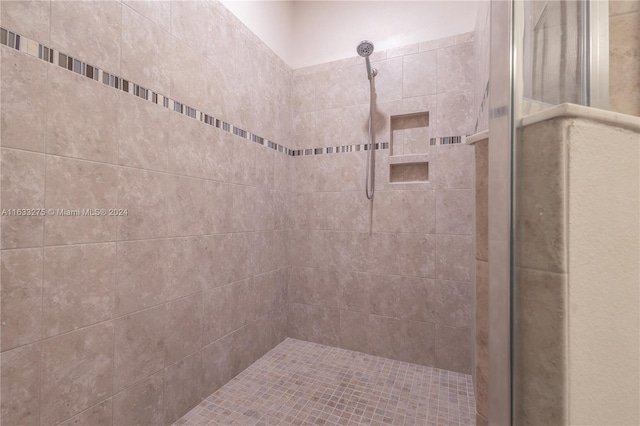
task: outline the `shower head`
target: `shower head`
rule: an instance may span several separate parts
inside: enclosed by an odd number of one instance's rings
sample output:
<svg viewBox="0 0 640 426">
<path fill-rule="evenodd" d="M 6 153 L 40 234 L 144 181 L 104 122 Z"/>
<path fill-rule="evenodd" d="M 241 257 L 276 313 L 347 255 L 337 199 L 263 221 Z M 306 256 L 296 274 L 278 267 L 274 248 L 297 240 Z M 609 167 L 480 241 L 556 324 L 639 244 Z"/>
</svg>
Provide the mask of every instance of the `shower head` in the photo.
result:
<svg viewBox="0 0 640 426">
<path fill-rule="evenodd" d="M 359 44 L 357 48 L 357 51 L 360 56 L 366 58 L 370 56 L 373 52 L 374 51 L 374 47 L 373 43 L 367 40 L 362 40 Z"/>
<path fill-rule="evenodd" d="M 367 40 L 362 40 L 357 47 L 357 53 L 362 57 L 366 58 L 367 75 L 370 82 L 377 74 L 377 70 L 371 68 L 369 57 L 374 51 L 374 47 L 373 43 Z"/>
</svg>

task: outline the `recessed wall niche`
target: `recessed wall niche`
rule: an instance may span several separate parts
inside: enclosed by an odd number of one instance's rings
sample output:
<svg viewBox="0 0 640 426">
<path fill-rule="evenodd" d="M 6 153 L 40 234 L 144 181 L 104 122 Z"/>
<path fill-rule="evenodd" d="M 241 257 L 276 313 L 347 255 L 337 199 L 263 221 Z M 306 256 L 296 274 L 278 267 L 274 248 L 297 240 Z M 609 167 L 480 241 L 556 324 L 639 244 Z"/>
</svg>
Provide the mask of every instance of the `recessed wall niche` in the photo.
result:
<svg viewBox="0 0 640 426">
<path fill-rule="evenodd" d="M 428 162 L 415 162 L 413 163 L 402 163 L 390 164 L 390 173 L 389 177 L 390 183 L 409 183 L 428 182 L 429 178 L 428 171 Z"/>
<path fill-rule="evenodd" d="M 422 154 L 427 153 L 429 146 L 429 112 L 414 113 L 401 115 L 391 116 L 390 155 L 394 156 L 401 155 Z"/>
</svg>

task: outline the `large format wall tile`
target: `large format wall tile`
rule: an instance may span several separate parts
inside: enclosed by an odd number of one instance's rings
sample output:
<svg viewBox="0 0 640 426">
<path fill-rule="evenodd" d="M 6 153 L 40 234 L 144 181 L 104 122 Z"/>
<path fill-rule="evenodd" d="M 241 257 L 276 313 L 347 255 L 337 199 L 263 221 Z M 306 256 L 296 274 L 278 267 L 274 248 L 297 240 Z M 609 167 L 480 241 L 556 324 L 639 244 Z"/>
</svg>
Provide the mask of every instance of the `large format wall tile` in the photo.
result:
<svg viewBox="0 0 640 426">
<path fill-rule="evenodd" d="M 403 57 L 403 97 L 419 96 L 437 93 L 437 81 L 438 55 L 436 52 L 428 51 Z"/>
<path fill-rule="evenodd" d="M 72 246 L 48 247 L 44 249 L 43 310 L 43 334 L 48 337 L 110 319 L 113 315 L 116 256 L 116 245 L 111 243 Z"/>
<path fill-rule="evenodd" d="M 438 146 L 437 153 L 438 170 L 435 179 L 437 189 L 469 189 L 473 188 L 473 179 L 474 171 L 472 166 L 474 154 L 473 148 L 467 145 L 451 145 L 447 146 Z"/>
<path fill-rule="evenodd" d="M 316 193 L 312 195 L 314 204 L 312 210 L 309 212 L 312 216 L 310 227 L 314 229 L 335 230 L 344 230 L 366 232 L 369 228 L 370 204 L 360 191 L 356 192 L 326 192 Z"/>
<path fill-rule="evenodd" d="M 199 264 L 201 268 L 204 290 L 222 286 L 233 281 L 233 262 L 228 259 L 229 252 L 232 248 L 233 242 L 233 235 L 229 234 L 217 234 L 200 237 L 199 242 L 200 247 L 197 251 L 199 255 Z"/>
<path fill-rule="evenodd" d="M 342 297 L 341 280 L 340 280 L 342 272 L 321 269 L 292 267 L 289 275 L 288 292 L 288 299 L 290 302 L 334 308 L 340 307 Z"/>
<path fill-rule="evenodd" d="M 519 213 L 516 222 L 516 234 L 517 238 L 516 265 L 529 268 L 561 273 L 566 271 L 567 266 L 566 217 L 568 213 L 567 198 L 567 144 L 562 141 L 566 130 L 566 120 L 554 120 L 525 127 L 523 135 L 523 142 L 518 152 L 517 162 L 519 178 L 517 182 L 519 193 L 526 193 L 527 197 L 518 197 L 516 207 Z"/>
<path fill-rule="evenodd" d="M 376 193 L 374 197 L 373 228 L 375 232 L 403 232 L 427 234 L 434 234 L 436 230 L 436 216 L 435 191 L 384 191 Z"/>
<path fill-rule="evenodd" d="M 59 425 L 64 426 L 85 425 L 100 426 L 110 426 L 113 424 L 112 419 L 113 408 L 112 408 L 112 399 L 108 399 L 76 415 Z"/>
<path fill-rule="evenodd" d="M 475 168 L 476 172 L 475 183 L 475 226 L 476 248 L 476 259 L 488 261 L 488 138 L 475 144 Z"/>
<path fill-rule="evenodd" d="M 174 301 L 166 305 L 167 312 L 165 322 L 167 331 L 165 349 L 165 367 L 193 353 L 202 347 L 201 341 L 202 332 L 203 301 L 200 294 Z"/>
<path fill-rule="evenodd" d="M 292 95 L 293 109 L 298 113 L 303 113 L 317 111 L 316 85 L 319 78 L 318 74 L 307 74 L 305 75 L 298 75 L 293 77 L 292 88 L 293 97 Z"/>
<path fill-rule="evenodd" d="M 290 303 L 289 307 L 288 328 L 288 334 L 290 337 L 307 340 L 318 343 L 332 346 L 336 346 L 339 341 L 339 312 L 337 309 L 325 308 L 314 306 L 295 303 Z"/>
<path fill-rule="evenodd" d="M 45 193 L 47 209 L 81 210 L 80 214 L 64 215 L 56 214 L 52 216 L 48 214 L 45 220 L 45 245 L 67 244 L 112 241 L 116 240 L 116 216 L 109 214 L 109 210 L 118 208 L 117 199 L 117 184 L 118 172 L 116 167 L 109 165 L 52 156 L 48 156 L 46 168 L 46 188 Z M 104 214 L 92 215 L 82 215 L 82 209 L 104 210 Z"/>
<path fill-rule="evenodd" d="M 165 195 L 168 200 L 168 231 L 170 236 L 179 236 L 212 234 L 218 232 L 229 232 L 232 228 L 231 224 L 232 218 L 230 208 L 232 201 L 232 185 L 205 180 L 178 176 L 169 178 L 171 185 Z"/>
<path fill-rule="evenodd" d="M 469 328 L 457 328 L 440 325 L 436 325 L 435 367 L 467 374 L 471 374 L 471 334 Z"/>
<path fill-rule="evenodd" d="M 435 357 L 435 331 L 436 327 L 433 323 L 428 323 L 412 321 L 403 321 L 401 325 L 401 335 L 402 343 L 398 358 L 403 361 L 423 365 L 433 365 Z"/>
<path fill-rule="evenodd" d="M 161 371 L 145 379 L 126 389 L 113 397 L 113 425 L 151 425 L 155 426 L 164 424 L 164 411 L 163 388 L 164 372 Z"/>
<path fill-rule="evenodd" d="M 114 353 L 114 392 L 119 392 L 134 383 L 164 368 L 164 355 L 167 339 L 165 331 L 166 317 L 166 311 L 164 306 L 160 306 L 125 316 L 114 321 L 115 348 Z"/>
<path fill-rule="evenodd" d="M 305 144 L 313 143 L 313 146 L 324 147 L 365 143 L 369 119 L 369 109 L 367 105 L 353 105 L 355 106 L 341 107 L 319 111 L 314 114 L 315 125 L 312 127 L 315 131 L 315 137 L 311 141 L 307 140 Z"/>
<path fill-rule="evenodd" d="M 363 66 L 359 64 L 354 66 L 347 66 L 335 69 L 320 76 L 327 85 L 316 91 L 318 110 L 337 108 L 342 108 L 367 103 L 369 96 L 369 88 L 368 79 L 366 79 L 366 71 L 364 74 L 365 78 L 363 78 Z M 343 87 L 349 87 L 349 90 L 344 90 Z"/>
<path fill-rule="evenodd" d="M 171 24 L 171 2 L 151 0 L 125 0 L 122 4 L 136 11 L 146 18 L 165 30 L 170 32 Z"/>
<path fill-rule="evenodd" d="M 118 73 L 120 69 L 120 63 L 122 24 L 122 7 L 119 1 L 102 1 L 98 2 L 88 1 L 51 1 L 51 47 L 59 49 L 64 53 L 70 54 L 110 72 Z"/>
<path fill-rule="evenodd" d="M 233 357 L 237 355 L 234 351 L 232 335 L 228 335 L 202 348 L 203 376 L 203 383 L 202 396 L 207 397 L 217 390 L 234 377 L 234 372 L 232 363 Z"/>
<path fill-rule="evenodd" d="M 47 79 L 47 64 L 36 59 L 15 51 L 3 48 L 0 52 L 1 63 L 2 81 L 0 88 L 1 96 L 0 131 L 2 146 L 41 152 L 44 151 L 46 120 L 46 97 L 42 95 L 46 91 Z M 27 2 L 16 1 L 3 4 L 2 13 L 18 5 L 23 5 Z M 47 4 L 44 2 L 34 1 L 30 4 Z"/>
<path fill-rule="evenodd" d="M 473 196 L 474 194 L 472 189 L 464 190 L 444 190 L 436 191 L 436 229 L 438 234 L 472 235 L 473 219 L 474 200 Z"/>
<path fill-rule="evenodd" d="M 118 225 L 118 240 L 128 240 L 165 237 L 169 235 L 168 227 L 169 217 L 169 206 L 167 202 L 167 194 L 171 188 L 172 177 L 162 173 L 158 173 L 135 169 L 121 168 L 118 174 L 118 208 L 127 210 L 127 215 L 117 217 Z"/>
<path fill-rule="evenodd" d="M 67 334 L 42 342 L 41 409 L 41 423 L 50 424 L 64 420 L 112 395 L 113 353 L 113 323 L 104 323 Z"/>
<path fill-rule="evenodd" d="M 398 319 L 385 317 L 374 315 L 370 315 L 369 322 L 370 326 L 368 330 L 368 335 L 369 349 L 373 355 L 394 359 L 399 359 L 401 355 L 401 349 L 403 341 L 401 331 L 402 321 Z"/>
<path fill-rule="evenodd" d="M 275 158 L 278 154 L 273 150 L 257 144 L 256 161 L 256 185 L 260 187 L 272 189 L 274 188 L 274 183 L 275 169 L 274 171 Z"/>
<path fill-rule="evenodd" d="M 438 59 L 437 84 L 438 92 L 449 92 L 463 90 L 472 90 L 474 72 L 473 68 L 474 62 L 474 47 L 473 43 L 466 43 L 440 49 L 438 51 Z"/>
<path fill-rule="evenodd" d="M 441 137 L 453 135 L 470 135 L 474 133 L 473 120 L 473 93 L 469 90 L 463 90 L 465 91 L 441 93 L 437 94 L 437 107 L 435 136 Z"/>
<path fill-rule="evenodd" d="M 166 299 L 168 282 L 166 269 L 167 265 L 169 240 L 140 240 L 142 241 L 121 242 L 117 243 L 117 273 L 114 298 L 114 310 L 115 316 L 119 316 L 149 307 L 163 303 Z"/>
<path fill-rule="evenodd" d="M 370 279 L 369 274 L 344 271 L 340 271 L 336 274 L 340 284 L 341 304 L 340 308 L 355 312 L 368 313 L 372 312 L 371 302 Z M 294 276 L 293 268 L 290 275 Z"/>
<path fill-rule="evenodd" d="M 170 424 L 176 421 L 190 409 L 199 403 L 201 399 L 202 375 L 202 359 L 201 352 L 197 352 L 192 355 L 183 359 L 165 370 L 164 384 L 164 418 L 165 424 Z"/>
<path fill-rule="evenodd" d="M 199 273 L 198 255 L 199 245 L 199 241 L 197 237 L 187 237 L 168 240 L 168 244 L 166 264 L 166 277 L 167 281 L 166 294 L 166 300 L 168 301 L 195 294 L 202 291 L 204 287 L 204 281 Z"/>
<path fill-rule="evenodd" d="M 437 235 L 436 274 L 438 279 L 470 282 L 472 275 L 471 269 L 473 254 L 473 237 L 462 235 Z"/>
<path fill-rule="evenodd" d="M 476 262 L 476 295 L 475 299 L 476 303 L 476 346 L 476 367 L 475 371 L 476 383 L 474 389 L 476 396 L 477 412 L 482 415 L 488 416 L 489 395 L 489 345 L 488 341 L 489 335 L 489 300 L 488 296 L 489 288 L 489 280 L 488 261 L 477 261 Z"/>
<path fill-rule="evenodd" d="M 172 114 L 170 118 L 170 132 L 169 171 L 183 175 L 211 179 L 221 181 L 229 181 L 232 171 L 233 146 L 226 137 L 221 136 L 221 131 L 184 115 Z"/>
<path fill-rule="evenodd" d="M 42 336 L 42 268 L 43 258 L 42 249 L 22 249 L 18 250 L 6 250 L 2 251 L 1 265 L 2 287 L 0 292 L 2 333 L 0 342 L 2 351 L 40 340 Z"/>
<path fill-rule="evenodd" d="M 170 87 L 169 64 L 166 60 L 170 57 L 172 44 L 170 36 L 166 31 L 155 25 L 129 7 L 122 7 L 122 46 L 121 73 L 124 78 L 134 81 L 144 87 L 158 92 L 166 96 L 170 95 Z M 153 49 L 149 49 L 148 45 L 153 45 Z"/>
<path fill-rule="evenodd" d="M 226 85 L 231 83 L 229 77 L 216 65 L 206 61 L 188 45 L 174 39 L 171 56 L 168 61 L 170 66 L 171 96 L 177 101 L 206 112 L 218 118 L 229 120 L 224 95 L 228 90 Z M 195 40 L 206 40 L 199 35 Z M 184 2 L 175 2 L 172 4 L 180 4 Z M 179 118 L 188 119 L 184 116 Z"/>
<path fill-rule="evenodd" d="M 402 99 L 403 93 L 403 57 L 398 57 L 396 58 L 372 62 L 372 66 L 378 70 L 378 74 L 375 79 L 376 97 L 376 102 L 384 102 Z M 365 78 L 366 76 L 366 72 L 364 72 Z"/>
<path fill-rule="evenodd" d="M 118 113 L 118 144 L 119 164 L 133 167 L 161 171 L 168 171 L 169 143 L 169 118 L 171 113 L 168 109 L 150 103 L 132 96 L 122 95 L 120 99 L 120 107 Z"/>
<path fill-rule="evenodd" d="M 13 1 L 4 3 L 0 11 L 0 22 L 2 27 L 44 43 L 48 44 L 50 33 L 50 2 L 36 0 L 34 1 Z"/>
<path fill-rule="evenodd" d="M 204 309 L 203 318 L 203 343 L 206 345 L 220 338 L 241 327 L 244 323 L 243 313 L 240 309 L 240 303 L 248 303 L 248 280 L 244 280 L 235 283 L 216 288 L 204 293 L 203 298 Z"/>
<path fill-rule="evenodd" d="M 473 315 L 474 311 L 473 300 L 474 302 L 474 288 L 470 282 L 447 281 L 436 281 L 435 286 L 435 299 L 436 323 L 458 327 L 465 327 L 470 328 L 474 321 Z"/>
<path fill-rule="evenodd" d="M 8 351 L 3 352 L 1 366 L 1 409 L 2 423 L 8 425 L 35 425 L 40 424 L 40 388 L 41 366 L 41 353 L 40 344 L 36 343 Z"/>
<path fill-rule="evenodd" d="M 44 217 L 39 210 L 44 208 L 45 155 L 8 149 L 1 149 L 2 160 L 0 180 L 1 186 L 2 208 L 7 210 L 10 214 L 2 216 L 2 222 L 1 245 L 3 249 L 25 247 L 35 247 L 43 244 L 43 235 Z M 11 213 L 13 209 L 25 209 L 25 212 L 16 211 L 15 214 Z"/>
<path fill-rule="evenodd" d="M 519 285 L 515 295 L 519 310 L 517 315 L 519 339 L 515 341 L 515 358 L 518 362 L 515 368 L 530 380 L 521 380 L 517 385 L 521 398 L 515 407 L 518 417 L 530 424 L 552 424 L 565 423 L 567 419 L 566 385 L 568 373 L 567 308 L 567 275 L 516 267 L 516 281 Z"/>
<path fill-rule="evenodd" d="M 436 237 L 431 235 L 407 234 L 374 234 L 372 242 L 372 256 L 374 260 L 370 270 L 377 273 L 434 278 L 436 274 Z"/>
<path fill-rule="evenodd" d="M 254 144 L 247 141 L 238 141 L 237 143 L 233 143 L 233 166 L 231 177 L 232 182 L 234 183 L 246 185 L 256 185 L 256 155 L 258 147 Z M 227 143 L 232 143 L 230 139 Z"/>
<path fill-rule="evenodd" d="M 341 310 L 339 314 L 340 318 L 339 328 L 340 334 L 340 347 L 360 352 L 369 353 L 370 347 L 368 340 L 369 324 L 369 315 L 364 313 L 356 312 L 345 310 Z"/>
<path fill-rule="evenodd" d="M 47 115 L 47 130 L 46 153 L 116 164 L 117 160 L 118 138 L 112 127 L 117 123 L 120 94 L 111 88 L 58 67 L 52 67 L 48 69 L 49 81 L 47 93 L 49 109 Z M 101 99 L 100 108 L 96 108 L 95 99 Z M 67 2 L 54 2 L 58 4 Z"/>
<path fill-rule="evenodd" d="M 214 8 L 207 4 L 202 4 L 197 1 L 180 1 L 176 2 L 171 2 L 171 34 L 179 40 L 186 46 L 190 46 L 195 50 L 199 57 L 206 57 L 209 49 L 209 41 L 213 39 L 214 32 L 213 28 L 219 19 L 219 15 Z"/>
<path fill-rule="evenodd" d="M 637 53 L 640 46 L 640 31 L 637 24 L 640 19 L 640 11 L 636 2 L 618 1 L 611 2 L 610 19 L 609 25 L 610 31 L 609 52 L 610 76 L 626 76 L 622 78 L 611 78 L 609 83 L 610 97 L 610 106 L 612 110 L 636 116 L 640 115 L 640 78 L 636 72 L 640 64 L 640 59 Z"/>
</svg>

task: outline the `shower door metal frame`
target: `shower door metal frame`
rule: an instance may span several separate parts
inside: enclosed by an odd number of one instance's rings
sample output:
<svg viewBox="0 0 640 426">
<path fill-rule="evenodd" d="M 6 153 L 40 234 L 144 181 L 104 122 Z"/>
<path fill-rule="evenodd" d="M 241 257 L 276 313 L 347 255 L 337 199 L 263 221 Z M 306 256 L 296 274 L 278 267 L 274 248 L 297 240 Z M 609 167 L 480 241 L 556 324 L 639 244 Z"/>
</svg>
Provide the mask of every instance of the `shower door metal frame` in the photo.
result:
<svg viewBox="0 0 640 426">
<path fill-rule="evenodd" d="M 583 26 L 587 34 L 582 38 L 583 44 L 582 48 L 585 61 L 583 68 L 583 87 L 586 93 L 585 105 L 609 111 L 609 0 L 583 0 L 585 4 L 585 10 Z"/>
<path fill-rule="evenodd" d="M 513 18 L 514 0 L 505 1 L 491 0 L 490 7 L 490 83 L 489 110 L 489 189 L 489 230 L 489 371 L 489 424 L 504 426 L 512 424 L 512 380 L 511 291 L 511 245 L 512 229 L 511 206 L 512 182 L 511 151 L 514 128 L 514 79 Z"/>
</svg>

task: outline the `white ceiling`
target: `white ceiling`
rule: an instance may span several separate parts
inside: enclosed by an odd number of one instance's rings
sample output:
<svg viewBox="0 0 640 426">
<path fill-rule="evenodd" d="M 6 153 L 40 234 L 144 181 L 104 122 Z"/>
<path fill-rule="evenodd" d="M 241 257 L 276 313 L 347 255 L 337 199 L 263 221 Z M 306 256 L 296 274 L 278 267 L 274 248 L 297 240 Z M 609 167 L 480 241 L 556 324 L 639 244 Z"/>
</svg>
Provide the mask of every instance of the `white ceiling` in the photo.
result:
<svg viewBox="0 0 640 426">
<path fill-rule="evenodd" d="M 436 39 L 474 30 L 477 10 L 475 1 L 349 1 L 339 0 L 325 1 L 303 0 L 291 1 L 275 0 L 222 0 L 223 4 L 294 69 L 354 56 L 357 44 L 364 39 L 374 41 L 377 51 L 427 40 Z"/>
</svg>

